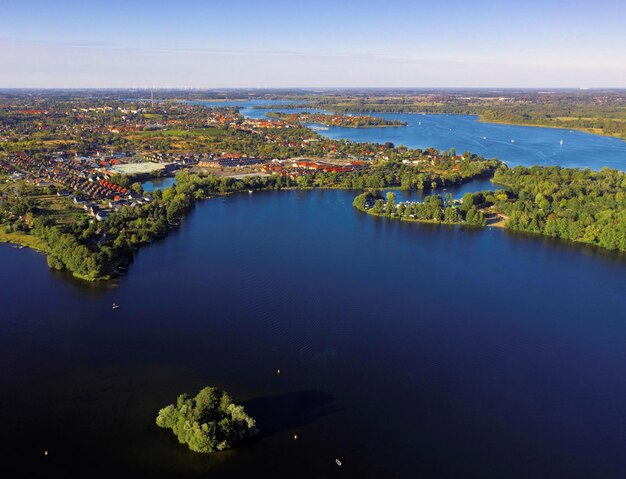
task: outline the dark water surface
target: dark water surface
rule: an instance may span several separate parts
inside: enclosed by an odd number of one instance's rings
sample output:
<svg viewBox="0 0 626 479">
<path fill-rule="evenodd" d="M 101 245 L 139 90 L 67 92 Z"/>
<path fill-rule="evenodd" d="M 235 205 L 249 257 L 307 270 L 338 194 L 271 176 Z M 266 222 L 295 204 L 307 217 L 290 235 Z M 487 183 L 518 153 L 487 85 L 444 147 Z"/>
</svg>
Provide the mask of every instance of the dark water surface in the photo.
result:
<svg viewBox="0 0 626 479">
<path fill-rule="evenodd" d="M 626 257 L 556 240 L 501 231 L 390 222 L 362 215 L 350 207 L 355 191 L 289 191 L 234 195 L 201 203 L 168 238 L 142 249 L 126 275 L 113 285 L 88 285 L 47 269 L 45 256 L 0 243 L 0 476 L 35 477 L 396 478 L 626 478 Z M 392 141 L 410 146 L 467 149 L 515 164 L 558 164 L 598 169 L 605 165 L 624 169 L 626 142 L 562 130 L 482 124 L 471 117 L 407 115 L 408 128 L 354 130 L 332 128 L 324 134 L 358 140 Z M 207 456 L 190 453 L 154 423 L 156 412 L 182 392 L 194 393 L 206 384 L 220 386 L 242 401 L 258 422 L 262 435 L 239 449 Z M 454 194 L 494 188 L 488 181 L 478 181 L 445 191 Z M 252 101 L 242 111 L 249 116 L 265 114 L 252 108 Z M 420 194 L 401 192 L 399 199 L 420 199 Z M 151 182 L 146 189 L 169 186 Z"/>
<path fill-rule="evenodd" d="M 0 244 L 0 425 L 2 477 L 212 477 L 221 478 L 279 477 L 310 478 L 626 478 L 626 258 L 554 240 L 499 231 L 388 222 L 363 215 L 352 209 L 353 191 L 289 191 L 234 195 L 200 204 L 170 237 L 141 250 L 126 275 L 114 286 L 87 286 L 49 271 L 42 255 Z M 206 457 L 189 452 L 153 423 L 158 410 L 184 391 L 194 393 L 204 385 L 218 385 L 245 402 L 263 434 L 244 447 Z"/>
</svg>

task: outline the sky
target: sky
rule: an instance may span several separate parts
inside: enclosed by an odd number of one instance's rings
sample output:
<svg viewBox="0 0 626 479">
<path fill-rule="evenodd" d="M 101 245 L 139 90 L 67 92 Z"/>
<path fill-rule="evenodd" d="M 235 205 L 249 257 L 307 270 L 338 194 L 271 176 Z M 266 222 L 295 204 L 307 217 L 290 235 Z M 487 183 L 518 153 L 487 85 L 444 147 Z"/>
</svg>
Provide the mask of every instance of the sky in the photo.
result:
<svg viewBox="0 0 626 479">
<path fill-rule="evenodd" d="M 464 87 L 581 88 L 626 87 L 626 0 L 523 0 L 430 0 L 332 0 L 289 1 L 279 0 L 124 0 L 0 0 L 0 88 L 266 88 L 311 87 Z"/>
</svg>

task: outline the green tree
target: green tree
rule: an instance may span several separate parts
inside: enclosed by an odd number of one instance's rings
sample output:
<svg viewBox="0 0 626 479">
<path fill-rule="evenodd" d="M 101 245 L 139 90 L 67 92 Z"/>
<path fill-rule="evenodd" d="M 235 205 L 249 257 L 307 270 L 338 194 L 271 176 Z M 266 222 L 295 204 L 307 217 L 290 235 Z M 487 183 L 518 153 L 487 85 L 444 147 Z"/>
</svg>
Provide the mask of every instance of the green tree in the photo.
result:
<svg viewBox="0 0 626 479">
<path fill-rule="evenodd" d="M 192 451 L 206 453 L 224 450 L 230 448 L 245 437 L 249 437 L 258 433 L 255 420 L 248 415 L 242 406 L 235 404 L 226 392 L 213 387 L 205 387 L 193 399 L 184 393 L 179 396 L 175 405 L 171 404 L 161 409 L 156 419 L 156 423 L 159 427 L 171 429 L 181 443 L 186 444 Z"/>
</svg>

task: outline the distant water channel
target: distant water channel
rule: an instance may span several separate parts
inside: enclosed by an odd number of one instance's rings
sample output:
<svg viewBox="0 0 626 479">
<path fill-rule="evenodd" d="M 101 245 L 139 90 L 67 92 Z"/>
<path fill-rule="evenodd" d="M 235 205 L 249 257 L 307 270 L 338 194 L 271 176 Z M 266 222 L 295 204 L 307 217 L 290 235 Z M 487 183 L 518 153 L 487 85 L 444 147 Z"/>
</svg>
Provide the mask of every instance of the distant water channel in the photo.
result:
<svg viewBox="0 0 626 479">
<path fill-rule="evenodd" d="M 384 143 L 390 141 L 397 145 L 423 149 L 433 147 L 443 150 L 454 148 L 460 153 L 466 150 L 491 158 L 495 157 L 512 166 L 530 166 L 534 165 L 588 168 L 598 170 L 605 166 L 626 171 L 626 142 L 620 139 L 591 134 L 574 130 L 497 124 L 479 122 L 477 117 L 468 115 L 377 114 L 372 115 L 408 123 L 407 127 L 383 128 L 352 128 L 332 127 L 319 133 L 334 139 L 347 139 L 355 141 Z M 299 111 L 280 109 L 280 103 L 259 100 L 248 102 L 203 103 L 212 106 L 243 106 L 242 113 L 250 118 L 262 118 L 269 110 L 253 109 L 259 105 L 277 105 L 277 109 L 270 111 Z"/>
<path fill-rule="evenodd" d="M 127 275 L 112 285 L 88 285 L 49 270 L 42 254 L 0 243 L 0 469 L 6 477 L 302 478 L 339 477 L 378 478 L 626 478 L 624 407 L 626 403 L 626 257 L 547 238 L 502 231 L 414 224 L 369 217 L 350 207 L 356 192 L 335 190 L 291 191 L 236 194 L 200 203 L 169 237 L 140 250 Z M 194 393 L 205 385 L 218 385 L 240 399 L 258 422 L 262 435 L 242 448 L 209 456 L 193 454 L 153 423 L 158 410 L 184 391 Z M 469 189 L 486 189 L 488 181 L 448 189 L 456 198 Z M 420 198 L 415 192 L 401 198 Z"/>
</svg>

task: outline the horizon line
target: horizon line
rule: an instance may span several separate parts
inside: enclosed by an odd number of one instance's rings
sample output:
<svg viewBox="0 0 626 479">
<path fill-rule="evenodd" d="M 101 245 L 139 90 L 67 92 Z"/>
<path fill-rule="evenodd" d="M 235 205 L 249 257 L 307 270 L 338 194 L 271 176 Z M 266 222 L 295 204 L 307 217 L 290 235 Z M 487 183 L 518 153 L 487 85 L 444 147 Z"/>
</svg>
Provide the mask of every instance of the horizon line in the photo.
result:
<svg viewBox="0 0 626 479">
<path fill-rule="evenodd" d="M 245 87 L 193 86 L 195 87 L 177 86 L 161 86 L 157 87 L 143 86 L 104 87 L 100 86 L 82 86 L 70 87 L 50 86 L 34 87 L 0 86 L 0 91 L 9 90 L 63 90 L 67 91 L 88 90 L 138 90 L 171 91 L 196 90 L 200 91 L 213 90 L 315 90 L 348 90 L 352 89 L 365 90 L 479 90 L 545 90 L 546 93 L 557 90 L 593 91 L 598 90 L 626 90 L 626 86 L 577 87 L 571 86 L 489 86 L 480 87 L 460 86 L 456 87 L 446 86 L 408 86 L 404 87 L 386 86 L 293 86 L 289 87 L 283 86 L 266 86 L 262 87 L 256 86 Z"/>
</svg>

